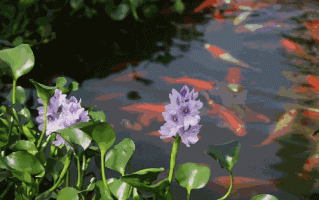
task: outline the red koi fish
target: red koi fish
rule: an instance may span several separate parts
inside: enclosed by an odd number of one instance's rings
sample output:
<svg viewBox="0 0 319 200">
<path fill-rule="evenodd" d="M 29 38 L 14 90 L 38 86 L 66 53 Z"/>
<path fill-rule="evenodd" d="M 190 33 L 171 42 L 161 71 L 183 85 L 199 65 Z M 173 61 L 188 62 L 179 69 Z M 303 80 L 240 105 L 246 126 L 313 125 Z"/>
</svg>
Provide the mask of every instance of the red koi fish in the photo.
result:
<svg viewBox="0 0 319 200">
<path fill-rule="evenodd" d="M 117 81 L 126 82 L 134 80 L 138 77 L 147 75 L 149 73 L 146 71 L 140 71 L 138 72 L 133 72 L 122 76 L 117 78 L 113 79 L 113 81 Z"/>
<path fill-rule="evenodd" d="M 319 44 L 319 20 L 314 21 L 316 22 L 305 22 L 304 24 L 308 30 L 310 35 L 311 35 L 317 44 Z"/>
<path fill-rule="evenodd" d="M 319 91 L 316 90 L 319 90 L 319 78 L 311 75 L 308 75 L 307 78 L 307 80 L 310 84 L 315 90 L 315 91 L 319 92 Z"/>
<path fill-rule="evenodd" d="M 316 166 L 318 166 L 319 161 L 319 157 L 318 153 L 315 153 L 315 154 L 311 156 L 311 157 L 307 159 L 302 169 L 305 172 L 312 172 L 314 171 Z"/>
<path fill-rule="evenodd" d="M 292 41 L 288 39 L 281 39 L 280 42 L 284 47 L 288 53 L 304 54 L 305 54 L 307 53 L 303 50 L 302 46 L 299 45 Z"/>
<path fill-rule="evenodd" d="M 223 24 L 225 24 L 225 21 L 223 16 L 221 15 L 219 10 L 215 10 L 213 16 L 214 19 Z"/>
<path fill-rule="evenodd" d="M 302 113 L 303 115 L 316 120 L 319 120 L 319 113 L 314 111 L 309 110 L 306 110 L 302 111 Z"/>
<path fill-rule="evenodd" d="M 107 101 L 121 96 L 125 96 L 125 94 L 119 93 L 108 93 L 110 94 L 106 94 L 98 97 L 94 100 L 101 101 Z"/>
<path fill-rule="evenodd" d="M 215 7 L 215 8 L 220 6 L 224 4 L 225 3 L 221 0 L 207 0 L 205 1 L 197 7 L 194 10 L 195 13 L 197 13 L 204 10 L 206 8 Z"/>
<path fill-rule="evenodd" d="M 250 145 L 256 147 L 260 147 L 266 145 L 267 145 L 274 141 L 275 138 L 278 138 L 284 136 L 291 128 L 293 124 L 294 119 L 295 119 L 297 114 L 297 110 L 296 109 L 292 109 L 286 113 L 282 116 L 277 124 L 274 129 L 273 133 L 271 133 L 269 137 L 259 145 Z"/>
<path fill-rule="evenodd" d="M 169 103 L 161 104 L 152 104 L 146 103 L 144 104 L 134 104 L 129 106 L 121 107 L 119 108 L 122 110 L 128 111 L 134 113 L 140 113 L 140 115 L 138 119 L 138 123 L 141 124 L 143 124 L 145 126 L 149 126 L 150 122 L 150 120 L 155 118 L 159 121 L 165 121 L 162 115 L 162 114 L 165 110 L 164 106 L 168 104 Z"/>
<path fill-rule="evenodd" d="M 239 84 L 240 76 L 241 76 L 241 72 L 240 68 L 236 67 L 231 67 L 233 68 L 230 68 L 228 72 L 227 77 L 228 84 Z"/>
<path fill-rule="evenodd" d="M 243 62 L 238 60 L 225 51 L 220 48 L 219 47 L 207 44 L 205 44 L 205 48 L 214 56 L 212 57 L 216 57 L 216 56 L 221 59 L 228 62 L 234 63 L 242 67 L 243 67 L 256 70 L 258 71 L 262 71 L 259 69 L 253 68 L 247 64 L 243 63 Z"/>
<path fill-rule="evenodd" d="M 251 198 L 260 194 L 279 191 L 278 190 L 276 186 L 276 185 L 282 182 L 277 181 L 267 181 L 245 177 L 233 177 L 233 187 L 230 196 L 228 196 L 228 198 L 233 199 L 242 198 L 251 199 Z M 217 191 L 219 194 L 224 195 L 226 194 L 230 186 L 230 177 L 226 176 L 221 176 L 213 179 L 213 181 L 209 181 L 206 185 L 205 187 L 213 191 Z"/>
<path fill-rule="evenodd" d="M 215 81 L 209 81 L 209 82 L 198 79 L 191 78 L 186 75 L 185 76 L 180 78 L 176 79 L 173 78 L 160 76 L 160 78 L 168 84 L 173 84 L 180 83 L 192 86 L 195 90 L 195 92 L 199 92 L 205 90 L 210 90 L 214 88 Z"/>
</svg>

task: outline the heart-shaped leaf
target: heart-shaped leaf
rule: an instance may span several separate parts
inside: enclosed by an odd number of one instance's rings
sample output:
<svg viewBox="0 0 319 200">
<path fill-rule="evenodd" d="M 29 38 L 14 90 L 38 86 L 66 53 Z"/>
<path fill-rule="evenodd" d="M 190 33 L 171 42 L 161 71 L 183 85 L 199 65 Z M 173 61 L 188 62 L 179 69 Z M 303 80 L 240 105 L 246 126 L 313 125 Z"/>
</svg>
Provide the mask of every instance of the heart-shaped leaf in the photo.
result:
<svg viewBox="0 0 319 200">
<path fill-rule="evenodd" d="M 261 194 L 259 195 L 258 195 L 250 199 L 251 200 L 278 200 L 275 196 L 268 194 Z"/>
<path fill-rule="evenodd" d="M 188 163 L 190 162 L 183 164 L 178 167 L 175 176 L 175 178 L 178 184 L 183 187 L 187 189 L 187 190 L 189 194 L 192 189 L 199 189 L 205 186 L 207 183 L 210 177 L 211 172 L 210 171 L 209 167 L 205 166 L 201 166 L 195 163 Z"/>
<path fill-rule="evenodd" d="M 27 44 L 23 44 L 14 48 L 8 49 L 7 49 L 0 51 L 0 67 L 4 72 L 5 74 L 9 76 L 14 80 L 16 80 L 23 75 L 28 74 L 26 73 L 30 72 L 34 65 L 34 55 L 29 45 Z"/>
<path fill-rule="evenodd" d="M 33 155 L 27 152 L 23 151 L 17 151 L 19 152 L 14 152 L 3 158 L 1 156 L 2 161 L 4 162 L 11 168 L 18 171 L 23 171 L 27 172 L 32 175 L 35 175 L 40 174 L 45 172 L 45 170 L 44 168 L 38 159 Z"/>
<path fill-rule="evenodd" d="M 118 144 L 114 146 L 114 148 L 109 151 L 108 152 L 105 157 L 105 166 L 122 174 L 123 177 L 125 173 L 125 169 L 128 162 L 131 158 L 135 150 L 135 146 L 134 142 L 130 139 L 128 138 L 126 138 L 123 140 Z"/>
<path fill-rule="evenodd" d="M 132 191 L 132 187 L 128 184 L 120 180 L 113 178 L 109 179 L 108 179 L 107 183 L 109 186 L 111 191 L 118 200 L 126 200 L 130 195 Z"/>
<path fill-rule="evenodd" d="M 64 188 L 58 192 L 57 196 L 57 200 L 80 200 L 78 193 L 79 193 L 81 192 L 72 187 L 66 187 Z"/>
<path fill-rule="evenodd" d="M 206 153 L 210 155 L 220 164 L 221 168 L 225 168 L 226 169 L 230 172 L 237 161 L 239 157 L 239 153 L 241 146 L 241 145 L 238 140 L 234 140 L 223 144 L 217 145 L 210 145 L 209 147 L 209 151 L 205 150 L 205 154 Z"/>
<path fill-rule="evenodd" d="M 12 145 L 11 145 L 10 149 L 12 149 L 14 151 L 18 151 L 23 150 L 28 152 L 34 155 L 38 152 L 38 150 L 35 145 L 35 144 L 29 141 L 25 140 L 20 140 L 18 141 Z"/>
<path fill-rule="evenodd" d="M 109 193 L 109 190 L 106 189 L 104 185 L 103 180 L 100 180 L 95 183 L 96 188 L 95 186 L 95 194 L 92 200 L 113 200 L 117 198 L 113 196 L 115 195 Z"/>
<path fill-rule="evenodd" d="M 93 140 L 97 143 L 101 151 L 101 155 L 103 155 L 104 156 L 108 149 L 114 144 L 115 140 L 115 133 L 113 129 L 108 123 L 102 122 L 100 123 L 96 123 L 96 125 L 93 129 L 92 132 L 92 136 Z"/>
</svg>

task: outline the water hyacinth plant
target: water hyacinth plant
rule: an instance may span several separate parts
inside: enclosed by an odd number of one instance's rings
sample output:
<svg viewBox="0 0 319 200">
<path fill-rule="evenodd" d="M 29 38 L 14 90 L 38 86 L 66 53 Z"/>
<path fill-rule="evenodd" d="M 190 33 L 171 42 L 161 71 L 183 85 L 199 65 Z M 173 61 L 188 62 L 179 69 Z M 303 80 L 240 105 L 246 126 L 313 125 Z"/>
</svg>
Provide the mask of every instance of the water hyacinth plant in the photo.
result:
<svg viewBox="0 0 319 200">
<path fill-rule="evenodd" d="M 7 193 L 13 186 L 15 199 L 37 200 L 48 199 L 85 199 L 93 193 L 93 199 L 113 200 L 124 199 L 137 200 L 150 199 L 174 199 L 169 188 L 173 179 L 178 149 L 180 142 L 191 148 L 190 144 L 195 145 L 198 140 L 197 136 L 201 128 L 199 110 L 204 104 L 196 99 L 199 95 L 193 89 L 190 93 L 188 86 L 184 86 L 179 94 L 174 88 L 169 96 L 171 103 L 165 107 L 163 114 L 166 122 L 161 128 L 161 139 L 175 137 L 171 154 L 169 177 L 153 185 L 159 174 L 165 168 L 149 168 L 134 172 L 129 162 L 135 152 L 135 145 L 133 141 L 126 138 L 112 148 L 116 136 L 113 129 L 106 121 L 106 117 L 102 111 L 93 111 L 93 107 L 81 107 L 81 98 L 79 102 L 73 95 L 70 99 L 65 98 L 72 92 L 78 89 L 78 83 L 73 82 L 65 89 L 66 80 L 62 77 L 58 78 L 55 87 L 46 86 L 31 80 L 35 87 L 39 98 L 38 102 L 43 105 L 37 108 L 39 115 L 36 119 L 37 124 L 31 120 L 30 112 L 23 104 L 26 98 L 24 89 L 16 84 L 19 77 L 26 74 L 33 68 L 34 62 L 33 53 L 29 45 L 23 44 L 17 47 L 0 51 L 0 75 L 10 76 L 13 80 L 12 89 L 7 98 L 13 104 L 9 106 L 3 104 L 0 108 L 0 143 L 1 153 L 0 160 L 1 176 L 0 181 L 5 186 L 0 193 L 0 199 L 8 197 Z M 177 167 L 175 178 L 178 184 L 187 189 L 188 199 L 190 199 L 190 190 L 202 188 L 207 184 L 210 176 L 210 170 L 207 166 L 203 166 L 193 163 L 186 163 Z M 229 171 L 231 182 L 229 192 L 220 199 L 224 199 L 230 194 L 232 187 L 232 169 L 239 157 L 240 143 L 236 140 L 223 144 L 209 146 L 209 150 L 204 152 L 213 157 L 222 167 Z M 87 188 L 83 190 L 82 185 L 88 165 L 93 157 L 100 160 L 102 180 L 96 181 L 96 176 L 92 178 Z M 76 163 L 78 174 L 76 186 L 70 186 L 70 179 L 76 177 L 70 177 L 70 164 L 73 159 Z M 106 178 L 105 168 L 119 172 L 123 176 L 119 179 L 113 178 Z M 273 200 L 278 199 L 273 196 L 266 194 L 261 194 L 251 199 L 258 200 L 264 199 Z M 49 182 L 46 176 L 50 176 L 53 181 L 45 189 L 43 181 Z M 46 147 L 51 148 L 48 158 L 44 154 Z M 152 193 L 151 197 L 144 196 L 141 190 Z M 131 168 L 130 174 L 125 171 L 127 165 Z M 67 146 L 66 155 L 60 150 Z M 65 181 L 65 188 L 62 187 Z"/>
</svg>

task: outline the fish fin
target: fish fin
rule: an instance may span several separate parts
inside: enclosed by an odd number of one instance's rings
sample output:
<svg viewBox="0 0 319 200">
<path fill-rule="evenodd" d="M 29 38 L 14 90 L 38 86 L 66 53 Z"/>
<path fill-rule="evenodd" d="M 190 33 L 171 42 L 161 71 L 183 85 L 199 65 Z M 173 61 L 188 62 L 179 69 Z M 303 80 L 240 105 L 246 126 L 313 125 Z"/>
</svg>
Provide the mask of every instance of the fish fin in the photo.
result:
<svg viewBox="0 0 319 200">
<path fill-rule="evenodd" d="M 168 77 L 160 76 L 160 79 L 165 82 L 166 82 L 167 86 L 168 85 L 172 84 L 176 82 L 177 81 L 173 78 Z"/>
</svg>

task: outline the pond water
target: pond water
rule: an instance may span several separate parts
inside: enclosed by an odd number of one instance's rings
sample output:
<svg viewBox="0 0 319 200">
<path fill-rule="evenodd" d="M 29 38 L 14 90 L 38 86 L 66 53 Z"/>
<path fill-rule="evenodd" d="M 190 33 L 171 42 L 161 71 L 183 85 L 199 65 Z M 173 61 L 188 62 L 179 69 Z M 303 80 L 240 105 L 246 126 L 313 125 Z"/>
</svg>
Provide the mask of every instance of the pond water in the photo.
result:
<svg viewBox="0 0 319 200">
<path fill-rule="evenodd" d="M 298 72 L 298 70 L 288 65 L 289 60 L 283 56 L 285 50 L 280 43 L 282 37 L 277 31 L 288 34 L 293 32 L 292 27 L 299 27 L 297 23 L 289 19 L 285 21 L 286 27 L 277 27 L 251 32 L 240 32 L 239 27 L 247 24 L 264 23 L 289 16 L 296 16 L 301 14 L 300 10 L 288 5 L 276 5 L 258 10 L 245 21 L 236 27 L 233 23 L 233 19 L 224 19 L 225 24 L 213 19 L 209 19 L 207 24 L 196 25 L 196 31 L 204 33 L 200 38 L 204 42 L 191 38 L 185 41 L 178 36 L 174 37 L 170 52 L 176 59 L 165 65 L 147 60 L 141 62 L 134 67 L 129 67 L 119 73 L 111 75 L 103 79 L 93 79 L 84 81 L 78 91 L 72 92 L 70 96 L 82 99 L 83 105 L 88 106 L 96 106 L 96 110 L 103 110 L 106 116 L 107 122 L 113 125 L 116 136 L 115 145 L 125 138 L 131 138 L 137 147 L 130 163 L 135 171 L 147 168 L 157 168 L 162 167 L 169 170 L 169 164 L 172 142 L 161 140 L 154 132 L 159 130 L 164 123 L 161 119 L 160 111 L 145 111 L 141 110 L 136 112 L 128 111 L 129 107 L 135 109 L 131 105 L 144 103 L 151 104 L 161 104 L 169 103 L 169 95 L 174 87 L 178 92 L 184 84 L 175 82 L 180 78 L 186 76 L 190 78 L 216 82 L 214 92 L 209 92 L 209 97 L 216 103 L 223 105 L 227 108 L 247 106 L 251 111 L 251 117 L 244 120 L 247 132 L 244 136 L 239 136 L 227 127 L 223 127 L 224 121 L 216 115 L 212 116 L 205 115 L 210 109 L 205 96 L 199 92 L 199 98 L 204 105 L 200 122 L 201 128 L 199 141 L 188 148 L 181 142 L 177 157 L 177 166 L 189 162 L 205 164 L 211 167 L 210 183 L 202 189 L 192 190 L 190 199 L 195 200 L 218 199 L 226 193 L 226 187 L 216 181 L 217 177 L 228 176 L 228 172 L 220 167 L 218 163 L 211 157 L 202 152 L 210 145 L 221 144 L 236 139 L 242 144 L 238 160 L 233 169 L 233 176 L 238 177 L 244 177 L 255 180 L 246 180 L 241 187 L 236 184 L 234 193 L 228 199 L 249 199 L 253 196 L 264 193 L 272 194 L 281 200 L 296 200 L 301 199 L 297 188 L 295 192 L 281 189 L 299 187 L 303 180 L 299 178 L 281 183 L 286 186 L 280 187 L 268 182 L 285 177 L 292 168 L 298 173 L 301 168 L 295 168 L 293 158 L 287 158 L 279 157 L 276 153 L 284 147 L 276 143 L 260 147 L 252 147 L 267 139 L 278 119 L 278 115 L 287 112 L 283 107 L 289 103 L 297 103 L 292 99 L 286 99 L 278 98 L 278 93 L 283 85 L 288 89 L 293 83 L 282 75 L 283 70 Z M 247 68 L 214 57 L 204 46 L 206 44 L 213 45 L 225 50 L 237 59 L 260 71 Z M 239 68 L 241 73 L 239 82 L 243 89 L 235 98 L 225 85 L 229 70 L 235 67 Z M 174 199 L 186 199 L 187 191 L 174 182 L 171 188 Z M 95 162 L 91 161 L 88 172 L 93 172 L 100 178 L 100 171 L 96 166 Z M 143 125 L 141 117 L 147 112 L 146 118 L 156 117 L 160 120 L 150 120 L 148 125 Z M 278 170 L 271 166 L 282 163 L 289 163 L 286 170 Z M 71 173 L 71 186 L 76 180 L 76 167 L 73 162 L 74 174 Z M 133 70 L 141 76 L 141 81 L 135 81 L 132 77 Z M 107 171 L 106 176 L 119 178 L 119 173 Z M 265 120 L 255 120 L 257 112 L 265 116 Z M 306 191 L 310 193 L 314 191 L 311 186 L 307 186 Z M 173 78 L 170 85 L 163 77 Z M 155 54 L 153 59 L 164 54 L 164 51 Z M 84 181 L 84 189 L 88 185 L 89 177 Z M 67 77 L 69 84 L 73 79 Z M 124 120 L 131 124 L 120 123 Z M 134 127 L 135 121 L 135 128 L 130 128 L 130 124 Z M 210 14 L 205 17 L 210 18 Z"/>
</svg>

